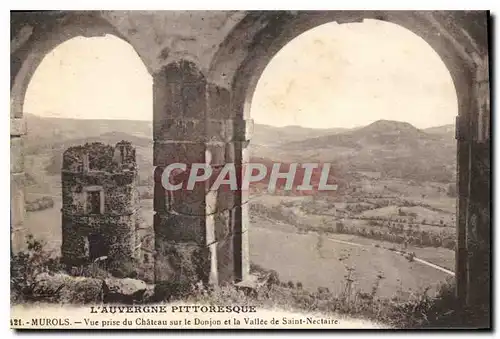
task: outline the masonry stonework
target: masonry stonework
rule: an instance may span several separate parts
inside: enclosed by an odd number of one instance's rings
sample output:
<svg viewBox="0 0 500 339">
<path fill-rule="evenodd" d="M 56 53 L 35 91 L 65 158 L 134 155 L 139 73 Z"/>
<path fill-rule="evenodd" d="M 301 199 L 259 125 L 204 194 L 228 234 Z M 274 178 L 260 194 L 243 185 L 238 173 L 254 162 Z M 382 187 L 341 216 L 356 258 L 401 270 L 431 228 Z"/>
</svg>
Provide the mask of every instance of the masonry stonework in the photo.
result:
<svg viewBox="0 0 500 339">
<path fill-rule="evenodd" d="M 136 188 L 137 174 L 135 150 L 130 143 L 123 141 L 113 147 L 99 143 L 93 143 L 69 148 L 63 154 L 62 177 L 62 255 L 64 263 L 76 265 L 89 263 L 105 256 L 110 266 L 126 269 L 126 265 L 138 264 L 142 259 L 142 244 L 141 239 L 138 235 L 138 194 Z"/>
<path fill-rule="evenodd" d="M 489 289 L 478 286 L 489 279 L 490 255 L 490 198 L 483 195 L 489 190 L 490 163 L 488 158 L 490 125 L 488 74 L 487 12 L 469 11 L 234 11 L 182 11 L 132 12 L 114 11 L 76 12 L 49 11 L 12 14 L 11 41 L 11 144 L 13 148 L 11 172 L 11 222 L 13 251 L 19 250 L 18 235 L 22 234 L 24 206 L 23 194 L 22 139 L 23 130 L 15 119 L 22 119 L 24 95 L 31 77 L 44 56 L 59 44 L 76 36 L 96 36 L 112 34 L 130 43 L 143 61 L 154 80 L 154 101 L 153 105 L 155 186 L 154 208 L 155 254 L 155 280 L 159 282 L 174 279 L 200 280 L 216 283 L 244 280 L 248 273 L 248 213 L 246 192 L 236 192 L 232 195 L 209 191 L 205 186 L 194 192 L 182 191 L 170 196 L 161 186 L 161 171 L 171 162 L 204 162 L 216 167 L 232 161 L 238 167 L 248 161 L 248 144 L 251 134 L 250 103 L 258 79 L 272 57 L 293 38 L 310 29 L 328 22 L 346 23 L 374 19 L 395 23 L 419 35 L 438 53 L 450 72 L 457 92 L 459 115 L 457 121 L 458 159 L 457 276 L 457 292 L 463 303 L 477 304 L 489 298 Z M 115 221 L 124 231 L 122 238 L 126 256 L 133 256 L 129 215 L 130 199 L 119 203 L 120 215 Z M 85 254 L 85 246 L 79 240 L 67 238 L 66 252 L 78 257 Z M 66 194 L 73 202 L 66 207 L 70 211 L 79 212 L 84 205 L 75 199 L 76 184 L 70 184 Z M 117 178 L 127 183 L 129 174 L 120 173 Z M 113 177 L 103 180 L 118 189 Z M 82 221 L 74 217 L 70 224 L 81 225 Z M 479 154 L 485 154 L 482 161 L 476 159 Z M 128 199 L 126 188 L 120 188 Z"/>
</svg>

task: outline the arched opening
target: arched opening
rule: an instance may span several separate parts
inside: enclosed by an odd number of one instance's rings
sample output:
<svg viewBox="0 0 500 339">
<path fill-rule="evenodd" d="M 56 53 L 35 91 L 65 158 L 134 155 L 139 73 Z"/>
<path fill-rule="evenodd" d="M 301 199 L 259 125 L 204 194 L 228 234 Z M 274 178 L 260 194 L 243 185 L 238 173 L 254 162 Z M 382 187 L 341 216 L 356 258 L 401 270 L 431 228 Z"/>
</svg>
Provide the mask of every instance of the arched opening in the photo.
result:
<svg viewBox="0 0 500 339">
<path fill-rule="evenodd" d="M 109 34 L 96 37 L 74 37 L 60 44 L 46 54 L 34 72 L 25 91 L 22 114 L 27 123 L 27 133 L 24 137 L 24 155 L 26 180 L 25 197 L 27 213 L 24 224 L 28 232 L 45 244 L 45 249 L 53 252 L 57 256 L 62 255 L 66 262 L 72 262 L 72 258 L 93 260 L 97 256 L 111 255 L 113 251 L 121 252 L 117 248 L 132 244 L 124 251 L 139 260 L 152 251 L 152 193 L 153 187 L 152 166 L 152 130 L 153 108 L 152 77 L 139 56 L 131 45 L 116 36 Z M 103 239 L 91 243 L 90 255 L 81 239 Z M 104 249 L 98 249 L 101 243 L 112 244 Z M 118 234 L 115 243 L 108 240 Z M 143 240 L 149 244 L 143 246 Z"/>
<path fill-rule="evenodd" d="M 404 297 L 412 292 L 429 288 L 434 291 L 445 280 L 452 277 L 455 269 L 456 223 L 456 159 L 455 120 L 458 114 L 458 100 L 452 76 L 441 58 L 425 40 L 409 30 L 392 23 L 378 20 L 365 20 L 359 23 L 338 24 L 333 22 L 318 26 L 299 35 L 278 51 L 267 65 L 257 81 L 250 80 L 243 115 L 254 120 L 254 134 L 250 144 L 251 162 L 282 163 L 331 163 L 330 177 L 340 188 L 332 192 L 279 191 L 271 194 L 266 191 L 266 185 L 252 187 L 250 201 L 250 258 L 253 264 L 277 271 L 283 281 L 291 281 L 309 289 L 327 288 L 340 293 L 348 280 L 355 288 L 368 292 L 376 283 L 379 295 L 387 297 L 399 293 Z"/>
</svg>

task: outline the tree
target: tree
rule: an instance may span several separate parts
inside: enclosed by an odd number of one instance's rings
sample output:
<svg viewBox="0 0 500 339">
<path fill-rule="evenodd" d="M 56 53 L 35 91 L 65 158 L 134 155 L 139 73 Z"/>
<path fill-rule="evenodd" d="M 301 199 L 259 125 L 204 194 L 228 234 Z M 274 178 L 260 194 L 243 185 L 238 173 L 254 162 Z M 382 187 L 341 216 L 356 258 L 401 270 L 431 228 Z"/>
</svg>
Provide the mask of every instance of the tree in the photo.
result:
<svg viewBox="0 0 500 339">
<path fill-rule="evenodd" d="M 344 224 L 341 222 L 337 222 L 336 225 L 336 229 L 337 233 L 343 233 L 344 229 Z"/>
<path fill-rule="evenodd" d="M 447 196 L 452 197 L 457 197 L 457 190 L 456 183 L 451 183 L 448 185 L 447 192 Z"/>
</svg>

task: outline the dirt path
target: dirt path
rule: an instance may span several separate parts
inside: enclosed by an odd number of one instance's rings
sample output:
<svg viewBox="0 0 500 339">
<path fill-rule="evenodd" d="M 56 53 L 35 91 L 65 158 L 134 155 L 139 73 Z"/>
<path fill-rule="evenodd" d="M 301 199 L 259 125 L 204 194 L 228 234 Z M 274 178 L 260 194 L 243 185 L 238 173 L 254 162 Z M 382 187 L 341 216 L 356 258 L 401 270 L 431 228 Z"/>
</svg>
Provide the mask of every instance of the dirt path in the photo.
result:
<svg viewBox="0 0 500 339">
<path fill-rule="evenodd" d="M 367 248 L 373 247 L 370 245 L 366 245 L 338 239 L 330 236 L 323 235 L 317 232 L 310 231 L 307 233 L 315 233 L 318 237 L 318 241 L 316 245 L 316 248 L 320 254 L 320 258 L 322 255 L 321 250 L 324 244 L 321 238 L 324 236 L 328 239 L 334 242 L 358 247 Z M 421 259 L 414 257 L 414 261 L 415 261 L 443 272 L 451 276 L 455 276 L 455 273 L 443 267 Z M 403 255 L 404 253 L 397 250 L 393 252 Z M 290 230 L 286 232 L 295 233 Z M 384 247 L 379 247 L 382 248 Z M 385 249 L 388 250 L 390 249 Z"/>
<path fill-rule="evenodd" d="M 455 276 L 455 273 L 442 267 L 431 263 L 421 259 L 415 257 L 414 260 L 421 263 L 439 270 L 452 276 Z"/>
<path fill-rule="evenodd" d="M 436 269 L 448 274 L 448 275 L 455 276 L 455 273 L 443 267 L 434 264 L 429 262 L 415 257 L 414 259 L 415 261 L 428 266 Z M 367 248 L 371 246 L 351 242 L 335 239 L 337 238 L 327 237 L 330 240 L 334 242 L 345 244 L 353 246 L 362 247 L 363 247 Z M 397 251 L 393 251 L 400 254 L 404 254 L 403 252 Z"/>
</svg>

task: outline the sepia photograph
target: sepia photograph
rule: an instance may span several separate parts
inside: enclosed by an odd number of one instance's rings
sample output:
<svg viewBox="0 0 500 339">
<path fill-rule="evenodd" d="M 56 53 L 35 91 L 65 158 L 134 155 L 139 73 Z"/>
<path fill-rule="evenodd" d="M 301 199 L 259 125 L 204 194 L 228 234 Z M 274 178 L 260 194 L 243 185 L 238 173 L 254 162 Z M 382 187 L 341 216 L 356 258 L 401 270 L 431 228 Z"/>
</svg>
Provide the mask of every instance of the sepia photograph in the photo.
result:
<svg viewBox="0 0 500 339">
<path fill-rule="evenodd" d="M 90 10 L 10 11 L 10 329 L 59 329 L 371 329 L 379 330 L 492 329 L 492 279 L 490 70 L 492 19 L 489 10 L 363 10 Z"/>
</svg>

